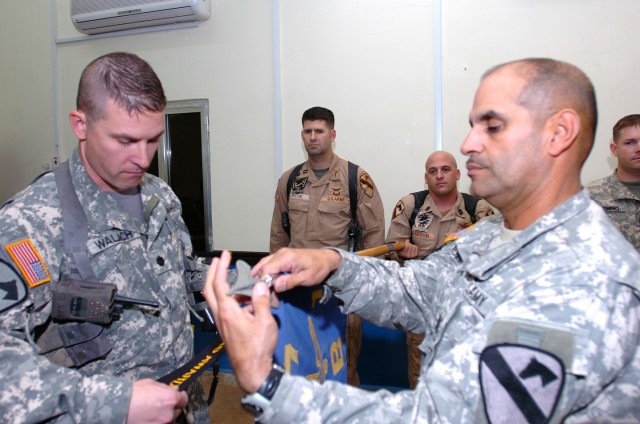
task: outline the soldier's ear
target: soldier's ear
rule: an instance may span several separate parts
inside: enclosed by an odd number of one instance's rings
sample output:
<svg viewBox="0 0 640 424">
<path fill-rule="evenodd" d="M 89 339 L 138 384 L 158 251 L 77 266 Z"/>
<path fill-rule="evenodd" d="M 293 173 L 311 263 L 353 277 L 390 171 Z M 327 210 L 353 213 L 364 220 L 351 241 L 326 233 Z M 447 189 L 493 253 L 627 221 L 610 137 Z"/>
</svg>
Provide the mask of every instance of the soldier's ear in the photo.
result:
<svg viewBox="0 0 640 424">
<path fill-rule="evenodd" d="M 71 127 L 73 131 L 77 138 L 81 141 L 86 140 L 87 126 L 87 119 L 86 115 L 83 111 L 77 110 L 72 110 L 69 114 L 69 119 Z"/>
<path fill-rule="evenodd" d="M 580 129 L 580 118 L 574 110 L 570 109 L 564 109 L 551 116 L 547 121 L 546 126 L 548 138 L 547 151 L 551 156 L 559 156 L 576 142 Z"/>
</svg>

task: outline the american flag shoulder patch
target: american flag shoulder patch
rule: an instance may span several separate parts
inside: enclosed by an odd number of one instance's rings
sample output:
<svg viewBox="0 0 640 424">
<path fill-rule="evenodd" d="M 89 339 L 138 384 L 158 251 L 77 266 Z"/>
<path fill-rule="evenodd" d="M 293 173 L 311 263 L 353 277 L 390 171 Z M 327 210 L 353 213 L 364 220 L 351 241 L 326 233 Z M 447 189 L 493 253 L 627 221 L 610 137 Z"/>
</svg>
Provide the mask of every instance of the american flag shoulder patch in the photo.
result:
<svg viewBox="0 0 640 424">
<path fill-rule="evenodd" d="M 23 240 L 6 245 L 5 248 L 18 267 L 30 288 L 32 288 L 50 281 L 50 276 L 48 270 L 39 254 L 30 239 Z"/>
</svg>

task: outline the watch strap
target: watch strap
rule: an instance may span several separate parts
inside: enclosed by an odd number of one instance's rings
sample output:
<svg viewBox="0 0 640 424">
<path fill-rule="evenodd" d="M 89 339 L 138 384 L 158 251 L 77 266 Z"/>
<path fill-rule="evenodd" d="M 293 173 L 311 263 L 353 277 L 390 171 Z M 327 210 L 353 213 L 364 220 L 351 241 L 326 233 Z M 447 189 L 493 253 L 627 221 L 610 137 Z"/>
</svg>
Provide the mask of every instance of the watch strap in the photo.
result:
<svg viewBox="0 0 640 424">
<path fill-rule="evenodd" d="M 270 372 L 265 380 L 257 392 L 259 394 L 263 396 L 270 401 L 273 397 L 285 372 L 283 368 L 276 364 L 274 364 Z"/>
<path fill-rule="evenodd" d="M 276 364 L 274 364 L 269 374 L 257 392 L 244 395 L 241 399 L 241 403 L 243 407 L 254 415 L 254 417 L 259 417 L 270 404 L 273 397 L 285 372 L 283 368 Z"/>
</svg>

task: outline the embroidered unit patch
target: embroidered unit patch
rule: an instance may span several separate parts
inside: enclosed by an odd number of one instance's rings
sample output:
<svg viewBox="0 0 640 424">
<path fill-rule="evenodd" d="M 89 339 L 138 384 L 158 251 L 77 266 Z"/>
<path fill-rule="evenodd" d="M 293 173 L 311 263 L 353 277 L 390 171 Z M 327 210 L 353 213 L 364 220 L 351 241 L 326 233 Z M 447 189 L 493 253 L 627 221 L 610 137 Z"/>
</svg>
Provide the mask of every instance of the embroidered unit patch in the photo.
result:
<svg viewBox="0 0 640 424">
<path fill-rule="evenodd" d="M 292 186 L 292 194 L 301 194 L 303 191 L 307 183 L 308 179 L 308 177 L 301 178 L 297 177 Z"/>
<path fill-rule="evenodd" d="M 398 216 L 403 213 L 405 207 L 404 206 L 403 202 L 400 200 L 396 205 L 393 212 L 392 220 L 393 220 Z"/>
<path fill-rule="evenodd" d="M 11 265 L 0 259 L 0 313 L 1 313 L 22 302 L 27 296 L 27 288 L 24 281 Z"/>
<path fill-rule="evenodd" d="M 434 215 L 429 212 L 424 212 L 419 213 L 417 217 L 416 221 L 414 225 L 417 231 L 427 231 L 433 221 L 434 217 Z"/>
<path fill-rule="evenodd" d="M 361 175 L 359 180 L 360 184 L 360 185 L 364 191 L 365 194 L 370 198 L 372 198 L 374 193 L 374 186 L 372 181 L 369 175 L 366 172 Z"/>
<path fill-rule="evenodd" d="M 541 424 L 549 422 L 557 405 L 564 383 L 564 364 L 559 358 L 548 352 L 527 346 L 506 344 L 489 346 L 482 353 L 480 359 L 480 380 L 484 402 L 485 412 L 489 423 L 502 423 L 507 416 L 509 423 L 520 424 L 537 423 Z"/>
<path fill-rule="evenodd" d="M 24 240 L 6 245 L 5 248 L 18 267 L 30 288 L 33 288 L 39 285 L 50 281 L 49 273 L 42 259 L 36 250 L 30 239 L 24 239 Z"/>
</svg>

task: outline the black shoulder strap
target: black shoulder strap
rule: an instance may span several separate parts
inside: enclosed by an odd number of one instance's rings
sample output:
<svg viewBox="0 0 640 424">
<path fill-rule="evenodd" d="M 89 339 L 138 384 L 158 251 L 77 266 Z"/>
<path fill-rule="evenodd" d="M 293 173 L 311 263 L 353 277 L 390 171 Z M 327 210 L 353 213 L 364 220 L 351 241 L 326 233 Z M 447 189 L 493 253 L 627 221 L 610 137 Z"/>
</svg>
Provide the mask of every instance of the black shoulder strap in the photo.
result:
<svg viewBox="0 0 640 424">
<path fill-rule="evenodd" d="M 476 212 L 476 208 L 477 204 L 480 199 L 466 193 L 462 193 L 465 209 L 470 216 L 472 223 L 474 223 L 477 221 Z"/>
<path fill-rule="evenodd" d="M 294 181 L 298 175 L 301 169 L 304 164 L 304 162 L 295 167 L 289 176 L 287 182 L 287 188 L 286 197 L 288 203 L 291 189 Z"/>
<path fill-rule="evenodd" d="M 54 173 L 58 192 L 60 200 L 63 222 L 64 244 L 65 251 L 71 256 L 81 278 L 86 281 L 97 282 L 97 278 L 90 264 L 87 248 L 88 234 L 88 223 L 83 209 L 76 194 L 71 177 L 69 164 L 68 160 L 54 167 Z"/>
<path fill-rule="evenodd" d="M 410 217 L 409 222 L 409 228 L 412 234 L 412 230 L 415 220 L 420 209 L 424 203 L 426 198 L 429 193 L 429 190 L 425 190 L 411 193 L 413 195 L 415 202 L 414 208 Z M 410 235 L 410 241 L 412 238 Z"/>
<path fill-rule="evenodd" d="M 352 222 L 357 224 L 357 177 L 358 165 L 355 164 L 349 161 L 348 164 L 349 193 Z"/>
</svg>

